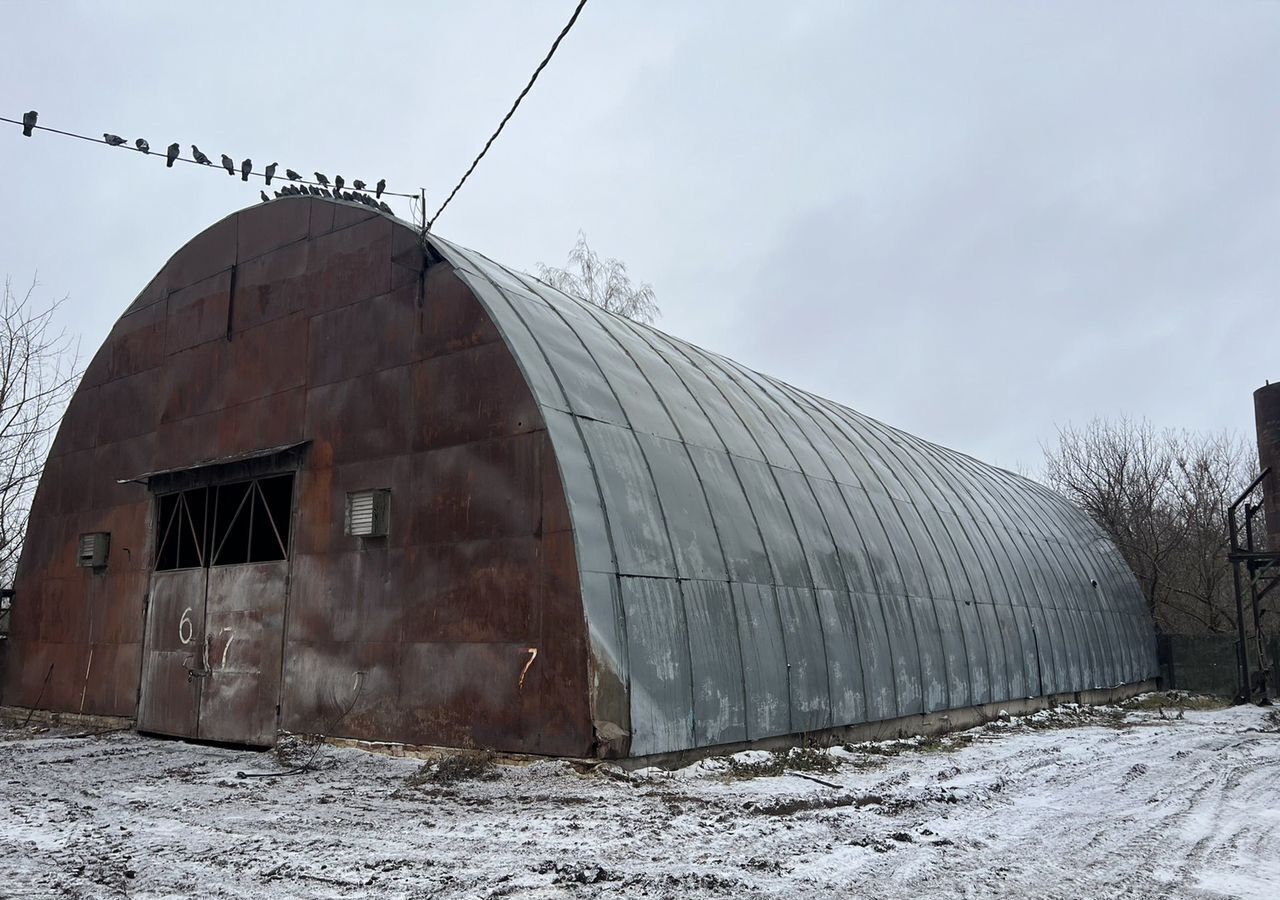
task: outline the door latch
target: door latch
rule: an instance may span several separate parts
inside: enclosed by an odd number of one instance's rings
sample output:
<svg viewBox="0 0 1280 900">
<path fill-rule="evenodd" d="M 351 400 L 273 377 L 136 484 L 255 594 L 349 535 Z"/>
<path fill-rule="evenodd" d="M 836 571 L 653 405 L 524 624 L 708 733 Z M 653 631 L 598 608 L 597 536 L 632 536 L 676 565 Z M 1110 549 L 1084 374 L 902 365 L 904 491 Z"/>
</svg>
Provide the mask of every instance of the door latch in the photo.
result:
<svg viewBox="0 0 1280 900">
<path fill-rule="evenodd" d="M 209 677 L 212 673 L 209 663 L 209 654 L 211 642 L 211 636 L 207 634 L 203 643 L 202 664 L 202 668 L 197 670 L 187 667 L 187 680 L 190 684 L 194 678 L 200 678 Z"/>
</svg>

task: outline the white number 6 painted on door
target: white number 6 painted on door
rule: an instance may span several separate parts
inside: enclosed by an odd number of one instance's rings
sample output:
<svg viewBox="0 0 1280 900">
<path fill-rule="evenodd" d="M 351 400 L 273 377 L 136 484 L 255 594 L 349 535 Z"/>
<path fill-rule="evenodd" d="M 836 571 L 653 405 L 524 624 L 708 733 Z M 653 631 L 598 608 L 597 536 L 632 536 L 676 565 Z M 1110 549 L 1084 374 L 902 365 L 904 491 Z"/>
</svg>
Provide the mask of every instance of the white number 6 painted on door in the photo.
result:
<svg viewBox="0 0 1280 900">
<path fill-rule="evenodd" d="M 193 624 L 188 616 L 193 608 L 188 607 L 183 612 L 179 623 L 178 634 L 181 643 L 185 645 L 190 643 L 193 636 Z"/>
</svg>

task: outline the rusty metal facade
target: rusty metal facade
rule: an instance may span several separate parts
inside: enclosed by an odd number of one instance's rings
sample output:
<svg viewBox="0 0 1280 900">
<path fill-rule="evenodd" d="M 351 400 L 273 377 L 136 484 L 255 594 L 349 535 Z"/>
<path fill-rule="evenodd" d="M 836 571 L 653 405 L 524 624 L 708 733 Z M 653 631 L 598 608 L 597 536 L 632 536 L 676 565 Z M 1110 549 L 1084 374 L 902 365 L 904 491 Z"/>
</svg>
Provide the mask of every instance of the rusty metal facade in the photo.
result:
<svg viewBox="0 0 1280 900">
<path fill-rule="evenodd" d="M 510 351 L 479 303 L 439 257 L 426 258 L 413 231 L 381 214 L 351 204 L 293 198 L 242 211 L 216 224 L 181 248 L 125 313 L 90 365 L 64 420 L 37 493 L 19 575 L 3 703 L 79 712 L 138 716 L 140 727 L 162 733 L 251 744 L 271 743 L 279 728 L 379 740 L 578 755 L 592 753 L 583 616 L 569 521 L 545 423 Z M 256 478 L 274 465 L 296 472 L 288 561 L 155 571 L 157 491 L 197 485 L 211 469 Z M 393 522 L 387 538 L 363 539 L 343 532 L 346 492 L 390 488 Z M 98 530 L 111 533 L 109 563 L 101 570 L 76 567 L 77 535 Z"/>
<path fill-rule="evenodd" d="M 1114 547 L 1083 514 L 1040 485 L 922 440 L 642 325 L 613 316 L 432 235 L 425 248 L 407 224 L 343 202 L 291 197 L 243 211 L 215 225 L 181 249 L 120 319 L 71 404 L 37 494 L 18 581 L 4 703 L 131 716 L 163 732 L 260 743 L 277 728 L 364 738 L 557 754 L 645 755 L 738 742 L 990 702 L 1137 682 L 1156 674 L 1153 628 L 1137 585 Z M 184 573 L 155 572 L 155 497 L 138 473 L 169 473 L 299 447 L 288 562 L 267 573 L 204 571 L 209 635 L 210 684 L 182 678 L 194 660 L 171 620 Z M 390 488 L 391 535 L 366 541 L 343 533 L 346 492 Z M 74 566 L 78 534 L 110 531 L 111 557 L 104 571 Z M 253 625 L 252 660 L 215 641 L 248 620 L 254 590 L 271 599 Z M 279 696 L 275 720 L 262 718 L 272 691 Z M 157 673 L 137 700 L 149 664 Z"/>
<path fill-rule="evenodd" d="M 1081 511 L 1038 484 L 910 435 L 640 324 L 610 315 L 468 250 L 434 238 L 434 244 L 480 299 L 513 351 L 541 408 L 568 493 L 594 669 L 596 731 L 628 734 L 631 755 L 664 753 L 1024 697 L 1108 687 L 1147 679 L 1157 673 L 1153 626 L 1137 583 L 1112 543 Z"/>
</svg>

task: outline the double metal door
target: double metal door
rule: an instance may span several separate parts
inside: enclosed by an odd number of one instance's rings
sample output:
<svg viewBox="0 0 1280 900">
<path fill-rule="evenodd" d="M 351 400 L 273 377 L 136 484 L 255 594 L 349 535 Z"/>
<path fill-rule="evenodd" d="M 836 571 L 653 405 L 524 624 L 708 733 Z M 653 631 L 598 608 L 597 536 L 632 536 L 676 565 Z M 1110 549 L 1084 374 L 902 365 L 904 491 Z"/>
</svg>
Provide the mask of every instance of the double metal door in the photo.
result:
<svg viewBox="0 0 1280 900">
<path fill-rule="evenodd" d="M 283 626 L 289 571 L 287 552 L 293 476 L 275 476 L 265 479 L 192 489 L 157 497 L 157 566 L 151 575 L 138 714 L 138 730 L 195 739 L 259 746 L 275 743 L 281 673 Z"/>
</svg>

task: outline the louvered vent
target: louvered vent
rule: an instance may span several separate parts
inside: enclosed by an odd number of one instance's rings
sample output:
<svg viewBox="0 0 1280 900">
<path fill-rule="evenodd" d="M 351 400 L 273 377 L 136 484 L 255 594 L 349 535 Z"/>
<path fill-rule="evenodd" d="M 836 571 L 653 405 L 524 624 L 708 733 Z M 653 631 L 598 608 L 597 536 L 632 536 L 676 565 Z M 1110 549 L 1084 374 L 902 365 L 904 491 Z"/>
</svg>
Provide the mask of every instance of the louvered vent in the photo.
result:
<svg viewBox="0 0 1280 900">
<path fill-rule="evenodd" d="M 347 495 L 346 518 L 346 533 L 353 536 L 368 537 L 385 536 L 389 530 L 389 517 L 390 491 L 385 489 L 351 492 Z"/>
<path fill-rule="evenodd" d="M 82 534 L 79 538 L 77 565 L 81 567 L 87 567 L 98 568 L 106 565 L 109 548 L 110 536 L 108 532 Z"/>
</svg>

